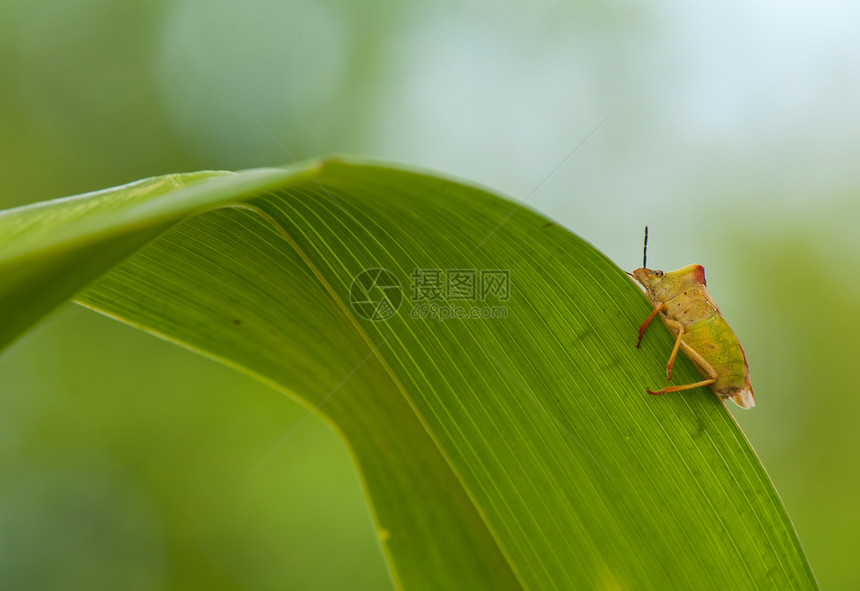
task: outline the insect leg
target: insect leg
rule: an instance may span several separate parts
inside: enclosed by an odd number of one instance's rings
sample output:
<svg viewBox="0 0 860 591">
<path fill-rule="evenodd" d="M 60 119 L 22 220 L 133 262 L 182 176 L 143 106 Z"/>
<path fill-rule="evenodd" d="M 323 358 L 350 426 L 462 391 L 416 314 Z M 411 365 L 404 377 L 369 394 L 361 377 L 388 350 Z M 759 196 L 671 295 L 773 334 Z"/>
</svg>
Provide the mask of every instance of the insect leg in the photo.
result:
<svg viewBox="0 0 860 591">
<path fill-rule="evenodd" d="M 649 394 L 656 395 L 710 385 L 717 380 L 718 374 L 712 365 L 686 343 L 679 339 L 677 341 L 691 360 L 700 370 L 703 374 L 708 376 L 708 378 L 696 383 L 678 386 L 670 386 L 657 391 L 652 391 L 646 388 L 646 390 Z"/>
<path fill-rule="evenodd" d="M 660 301 L 655 307 L 638 330 L 638 338 L 636 347 L 639 348 L 641 344 L 642 337 L 647 327 L 663 307 L 665 305 Z"/>
<path fill-rule="evenodd" d="M 718 373 L 708 361 L 704 359 L 701 354 L 696 351 L 686 343 L 682 341 L 681 343 L 681 347 L 693 363 L 700 369 L 703 374 L 715 379 L 718 377 Z"/>
<path fill-rule="evenodd" d="M 673 348 L 666 366 L 667 368 L 668 381 L 671 381 L 672 377 L 672 368 L 681 343 L 685 330 L 682 324 L 679 328 L 679 330 L 675 344 Z"/>
<path fill-rule="evenodd" d="M 650 389 L 646 389 L 647 393 L 651 395 L 661 395 L 666 393 L 680 391 L 709 385 L 715 382 L 717 378 L 710 378 L 695 383 L 677 386 L 671 386 L 655 391 L 651 391 Z"/>
</svg>

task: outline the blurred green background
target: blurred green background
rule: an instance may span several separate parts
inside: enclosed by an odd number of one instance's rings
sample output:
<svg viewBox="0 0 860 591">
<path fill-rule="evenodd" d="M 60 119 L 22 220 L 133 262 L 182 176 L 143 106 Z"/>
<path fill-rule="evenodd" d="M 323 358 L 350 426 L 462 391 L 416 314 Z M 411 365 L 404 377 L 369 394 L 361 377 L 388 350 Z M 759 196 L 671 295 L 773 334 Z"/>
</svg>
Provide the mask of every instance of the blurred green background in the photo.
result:
<svg viewBox="0 0 860 591">
<path fill-rule="evenodd" d="M 93 190 L 161 173 L 266 166 L 336 152 L 381 156 L 458 175 L 503 191 L 558 220 L 629 270 L 640 264 L 642 225 L 651 226 L 650 266 L 669 270 L 695 261 L 706 266 L 711 292 L 745 346 L 759 407 L 747 412 L 731 407 L 784 499 L 819 580 L 826 589 L 860 589 L 860 502 L 860 400 L 855 369 L 860 348 L 860 55 L 860 6 L 844 2 L 617 2 L 467 2 L 158 0 L 128 4 L 102 0 L 3 0 L 0 4 L 0 206 L 6 207 Z M 0 357 L 0 578 L 5 589 L 391 589 L 355 469 L 343 444 L 318 418 L 307 421 L 281 448 L 277 445 L 307 414 L 299 405 L 236 372 L 70 304 Z M 609 114 L 610 118 L 550 176 L 546 177 Z"/>
</svg>

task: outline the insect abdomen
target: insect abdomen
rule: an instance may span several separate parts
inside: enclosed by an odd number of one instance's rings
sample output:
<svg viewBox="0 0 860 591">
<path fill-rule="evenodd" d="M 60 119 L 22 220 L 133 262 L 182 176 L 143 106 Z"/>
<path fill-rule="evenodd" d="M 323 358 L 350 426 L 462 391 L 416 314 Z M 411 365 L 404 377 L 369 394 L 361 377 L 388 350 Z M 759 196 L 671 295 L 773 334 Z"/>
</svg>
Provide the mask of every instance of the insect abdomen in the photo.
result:
<svg viewBox="0 0 860 591">
<path fill-rule="evenodd" d="M 747 367 L 743 352 L 736 337 L 726 321 L 717 313 L 688 326 L 682 340 L 705 359 L 713 368 L 718 375 L 717 380 L 712 386 L 713 390 L 725 397 L 729 396 L 735 391 L 744 387 L 746 380 Z"/>
</svg>

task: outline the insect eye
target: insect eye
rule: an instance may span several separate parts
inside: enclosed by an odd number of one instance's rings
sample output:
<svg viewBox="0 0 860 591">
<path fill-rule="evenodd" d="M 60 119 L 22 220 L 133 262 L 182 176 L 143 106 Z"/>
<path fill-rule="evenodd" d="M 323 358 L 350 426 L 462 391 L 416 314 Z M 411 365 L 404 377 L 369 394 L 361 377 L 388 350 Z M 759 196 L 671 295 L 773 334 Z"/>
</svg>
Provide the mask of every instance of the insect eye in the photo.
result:
<svg viewBox="0 0 860 591">
<path fill-rule="evenodd" d="M 663 271 L 657 270 L 653 273 L 658 277 L 662 277 L 663 275 Z"/>
</svg>

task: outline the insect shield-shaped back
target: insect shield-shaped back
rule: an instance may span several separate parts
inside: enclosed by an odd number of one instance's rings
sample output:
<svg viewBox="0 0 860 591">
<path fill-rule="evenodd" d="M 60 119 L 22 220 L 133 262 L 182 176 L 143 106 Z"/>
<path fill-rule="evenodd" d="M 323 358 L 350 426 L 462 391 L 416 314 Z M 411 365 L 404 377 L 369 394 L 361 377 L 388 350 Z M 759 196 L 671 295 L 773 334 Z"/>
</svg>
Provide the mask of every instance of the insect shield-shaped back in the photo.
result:
<svg viewBox="0 0 860 591">
<path fill-rule="evenodd" d="M 673 364 L 678 351 L 682 349 L 701 373 L 703 380 L 690 384 L 671 386 L 655 391 L 647 390 L 648 394 L 656 395 L 709 385 L 720 399 L 730 399 L 743 408 L 748 409 L 755 405 L 745 355 L 737 339 L 707 290 L 704 269 L 701 265 L 691 265 L 669 272 L 648 269 L 644 266 L 630 273 L 645 289 L 646 294 L 654 309 L 639 329 L 638 348 L 646 328 L 658 314 L 675 337 L 676 341 L 667 364 L 667 378 L 671 381 Z"/>
</svg>

